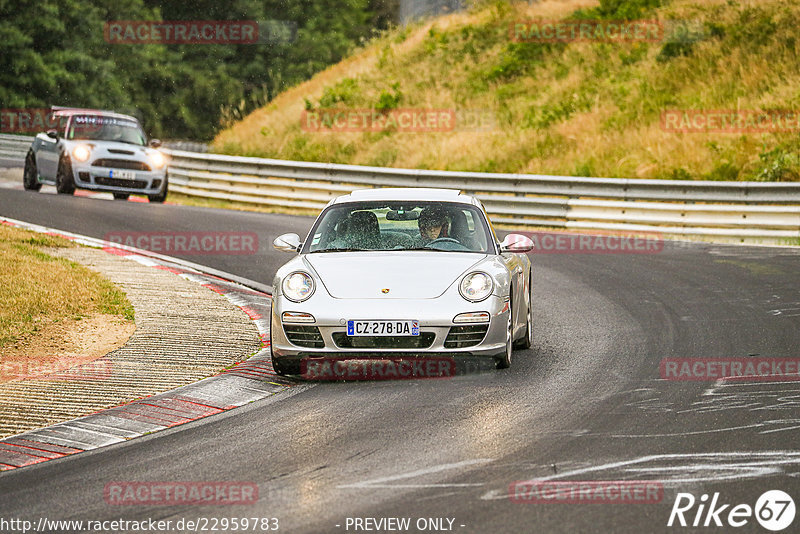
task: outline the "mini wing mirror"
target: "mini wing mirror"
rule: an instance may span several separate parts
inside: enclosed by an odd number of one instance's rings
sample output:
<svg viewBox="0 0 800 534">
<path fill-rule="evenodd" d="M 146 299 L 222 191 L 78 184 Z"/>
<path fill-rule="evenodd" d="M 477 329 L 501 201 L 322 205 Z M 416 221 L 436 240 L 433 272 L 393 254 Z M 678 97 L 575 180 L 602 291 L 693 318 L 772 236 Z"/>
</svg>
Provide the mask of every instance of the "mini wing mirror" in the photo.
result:
<svg viewBox="0 0 800 534">
<path fill-rule="evenodd" d="M 294 233 L 287 233 L 278 237 L 272 242 L 275 249 L 286 252 L 298 252 L 302 244 L 298 235 Z"/>
<path fill-rule="evenodd" d="M 157 139 L 151 139 L 149 143 L 150 147 L 155 148 L 159 148 L 162 144 L 161 140 Z"/>
<path fill-rule="evenodd" d="M 49 130 L 47 130 L 46 133 L 47 136 L 53 139 L 58 139 L 58 134 L 57 130 L 53 129 Z"/>
<path fill-rule="evenodd" d="M 504 239 L 500 245 L 501 253 L 526 253 L 534 249 L 534 244 L 532 240 L 526 236 L 519 234 L 508 234 Z"/>
</svg>

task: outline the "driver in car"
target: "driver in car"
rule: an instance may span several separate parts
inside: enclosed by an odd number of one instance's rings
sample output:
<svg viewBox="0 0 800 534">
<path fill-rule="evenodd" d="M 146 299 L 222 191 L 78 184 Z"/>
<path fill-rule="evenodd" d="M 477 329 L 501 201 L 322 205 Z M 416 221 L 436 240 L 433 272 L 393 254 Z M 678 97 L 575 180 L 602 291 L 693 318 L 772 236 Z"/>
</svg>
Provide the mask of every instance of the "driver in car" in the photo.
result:
<svg viewBox="0 0 800 534">
<path fill-rule="evenodd" d="M 437 239 L 448 237 L 448 230 L 449 224 L 446 216 L 444 210 L 436 207 L 430 207 L 421 211 L 418 221 L 420 233 L 420 239 L 416 246 L 423 247 L 429 243 Z"/>
</svg>

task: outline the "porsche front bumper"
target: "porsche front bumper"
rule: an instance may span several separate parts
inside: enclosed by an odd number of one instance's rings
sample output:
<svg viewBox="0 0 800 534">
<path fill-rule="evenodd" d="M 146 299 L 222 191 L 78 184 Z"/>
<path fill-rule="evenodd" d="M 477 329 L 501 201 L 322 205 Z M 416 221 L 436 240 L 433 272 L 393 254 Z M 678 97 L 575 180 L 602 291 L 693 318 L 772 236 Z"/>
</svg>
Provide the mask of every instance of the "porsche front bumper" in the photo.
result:
<svg viewBox="0 0 800 534">
<path fill-rule="evenodd" d="M 446 295 L 436 299 L 334 299 L 327 297 L 319 304 L 301 303 L 294 303 L 280 296 L 274 297 L 271 318 L 271 343 L 274 358 L 286 361 L 317 357 L 348 358 L 422 356 L 481 356 L 492 357 L 505 352 L 508 314 L 508 301 L 494 295 L 479 303 L 470 303 L 460 298 L 453 298 Z M 347 337 L 347 320 L 357 320 L 419 320 L 420 336 L 376 337 Z M 453 321 L 457 315 L 470 312 L 489 312 L 489 322 L 457 323 Z M 313 322 L 288 322 L 283 320 L 283 312 L 303 313 L 313 315 Z M 457 334 L 465 331 L 470 334 L 461 336 Z"/>
</svg>

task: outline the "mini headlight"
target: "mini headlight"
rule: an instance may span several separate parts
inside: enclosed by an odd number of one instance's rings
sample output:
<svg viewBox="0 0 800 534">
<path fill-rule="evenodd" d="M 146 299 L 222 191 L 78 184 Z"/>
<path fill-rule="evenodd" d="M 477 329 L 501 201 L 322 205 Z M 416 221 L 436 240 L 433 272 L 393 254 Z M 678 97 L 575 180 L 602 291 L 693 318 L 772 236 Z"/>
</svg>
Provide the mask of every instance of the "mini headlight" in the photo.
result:
<svg viewBox="0 0 800 534">
<path fill-rule="evenodd" d="M 315 287 L 313 279 L 307 273 L 301 272 L 294 272 L 285 277 L 282 283 L 282 290 L 284 295 L 288 299 L 294 302 L 300 302 L 306 300 L 313 294 Z"/>
<path fill-rule="evenodd" d="M 74 158 L 78 161 L 84 162 L 88 160 L 90 156 L 90 150 L 87 146 L 83 145 L 78 145 L 73 148 L 72 154 Z"/>
<path fill-rule="evenodd" d="M 165 158 L 163 154 L 158 151 L 153 151 L 149 153 L 148 158 L 150 161 L 152 167 L 156 169 L 161 168 L 165 163 Z"/>
<path fill-rule="evenodd" d="M 488 274 L 481 272 L 472 272 L 463 278 L 459 286 L 459 290 L 463 298 L 472 302 L 478 302 L 486 299 L 492 293 L 493 287 L 493 280 Z"/>
</svg>

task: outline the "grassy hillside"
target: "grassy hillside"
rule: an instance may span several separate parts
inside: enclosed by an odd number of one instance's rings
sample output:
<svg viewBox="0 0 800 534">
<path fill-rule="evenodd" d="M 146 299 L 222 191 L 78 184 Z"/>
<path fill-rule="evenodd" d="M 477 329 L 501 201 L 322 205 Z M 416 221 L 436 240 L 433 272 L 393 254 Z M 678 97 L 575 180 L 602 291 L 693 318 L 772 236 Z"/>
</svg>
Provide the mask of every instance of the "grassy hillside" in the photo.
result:
<svg viewBox="0 0 800 534">
<path fill-rule="evenodd" d="M 539 173 L 588 176 L 728 180 L 799 180 L 798 128 L 788 133 L 688 133 L 665 131 L 661 121 L 663 110 L 800 110 L 800 41 L 795 34 L 800 22 L 800 0 L 601 0 L 547 0 L 536 3 L 487 2 L 472 10 L 394 30 L 338 64 L 286 92 L 215 138 L 215 149 L 225 153 L 301 160 L 432 169 Z M 322 108 L 390 110 L 394 108 L 452 109 L 491 118 L 482 128 L 421 132 L 309 132 L 301 127 L 304 112 Z M 509 23 L 534 19 L 657 19 L 664 24 L 666 37 L 657 42 L 511 42 Z"/>
</svg>

